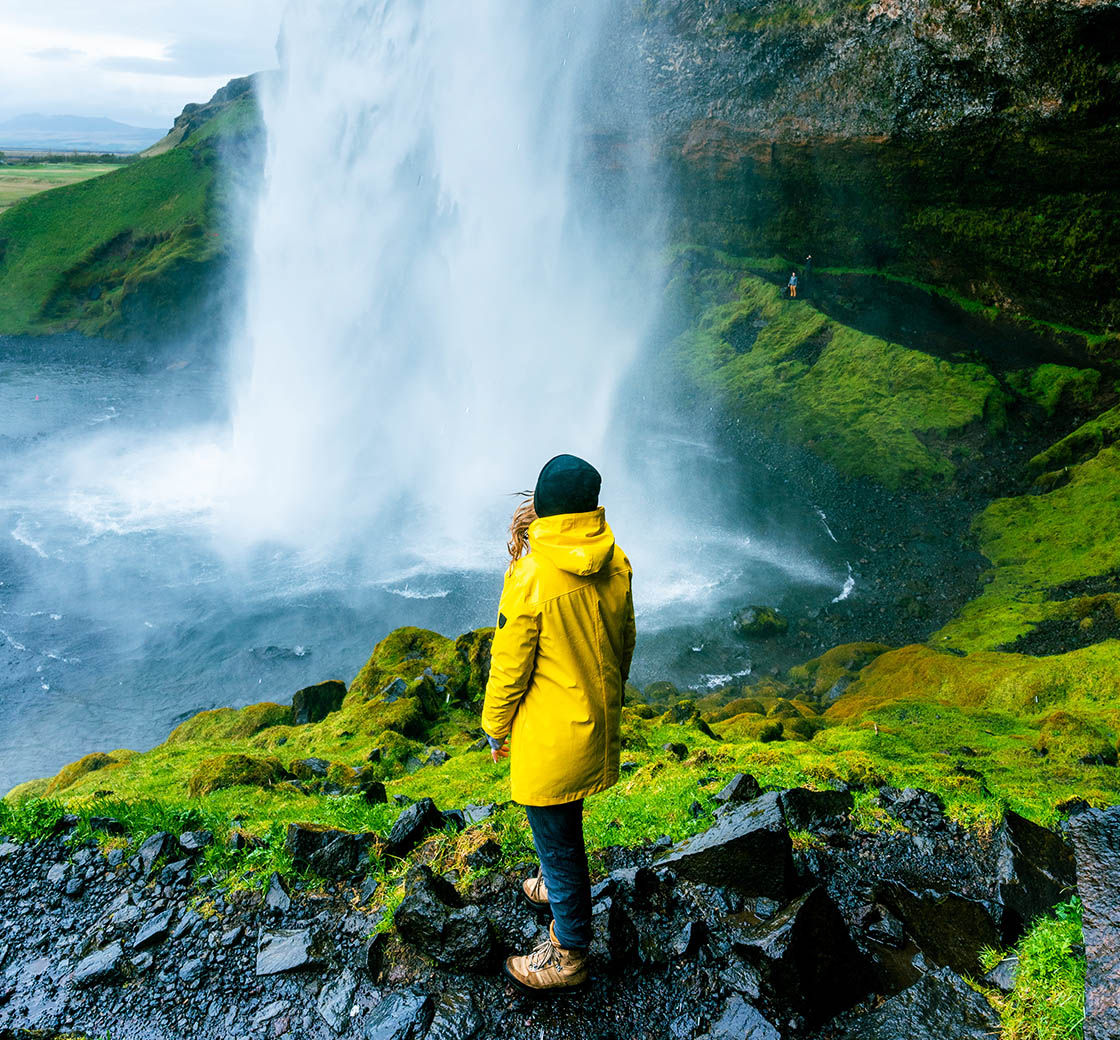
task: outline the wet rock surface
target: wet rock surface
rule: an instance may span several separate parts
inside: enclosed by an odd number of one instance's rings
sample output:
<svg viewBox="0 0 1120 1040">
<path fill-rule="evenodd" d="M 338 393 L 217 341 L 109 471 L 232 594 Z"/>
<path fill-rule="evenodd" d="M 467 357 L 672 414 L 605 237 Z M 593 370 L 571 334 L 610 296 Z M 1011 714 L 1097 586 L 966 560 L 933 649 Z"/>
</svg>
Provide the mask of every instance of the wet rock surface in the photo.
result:
<svg viewBox="0 0 1120 1040">
<path fill-rule="evenodd" d="M 848 792 L 773 791 L 744 802 L 728 797 L 708 831 L 679 845 L 606 850 L 593 890 L 593 983 L 586 992 L 539 1005 L 515 994 L 499 974 L 501 959 L 539 943 L 546 926 L 519 903 L 520 871 L 489 875 L 464 886 L 414 862 L 391 920 L 368 908 L 378 885 L 359 867 L 319 889 L 271 875 L 259 891 L 231 893 L 189 873 L 199 854 L 169 873 L 161 864 L 193 842 L 160 835 L 161 856 L 108 856 L 61 833 L 31 845 L 0 841 L 0 1039 L 31 1029 L 121 1040 L 229 1037 L 452 1039 L 492 1035 L 515 1040 L 571 1034 L 594 1040 L 617 1037 L 742 1038 L 753 1040 L 978 1036 L 991 1029 L 995 1013 L 958 975 L 980 943 L 1014 935 L 1031 900 L 1045 903 L 1063 882 L 1069 848 L 1052 832 L 1037 833 L 1014 818 L 990 832 L 968 832 L 945 818 L 935 799 L 886 790 L 882 801 L 911 818 L 907 831 L 855 831 L 846 811 Z M 1085 887 L 1087 942 L 1102 957 L 1100 984 L 1108 984 L 1115 846 L 1115 817 L 1089 810 L 1076 816 L 1078 863 Z M 417 802 L 399 841 L 446 817 L 432 804 Z M 300 830 L 293 840 L 317 848 L 349 832 Z M 937 923 L 945 919 L 968 936 L 953 944 Z M 819 840 L 791 847 L 790 830 L 814 833 Z M 64 884 L 78 877 L 83 892 L 67 897 Z M 992 985 L 1010 985 L 1012 965 Z M 726 786 L 731 775 L 707 779 Z"/>
</svg>

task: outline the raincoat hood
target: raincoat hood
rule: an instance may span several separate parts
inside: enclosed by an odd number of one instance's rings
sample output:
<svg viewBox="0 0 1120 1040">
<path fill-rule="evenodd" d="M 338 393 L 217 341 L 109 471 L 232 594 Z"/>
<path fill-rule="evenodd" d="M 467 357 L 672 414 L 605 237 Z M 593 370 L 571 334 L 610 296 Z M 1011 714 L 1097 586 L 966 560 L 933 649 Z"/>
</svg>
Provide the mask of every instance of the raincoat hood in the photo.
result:
<svg viewBox="0 0 1120 1040">
<path fill-rule="evenodd" d="M 615 549 L 615 537 L 605 519 L 605 509 L 601 507 L 588 512 L 559 514 L 534 520 L 527 531 L 531 551 L 562 571 L 581 576 L 596 574 L 612 559 Z"/>
</svg>

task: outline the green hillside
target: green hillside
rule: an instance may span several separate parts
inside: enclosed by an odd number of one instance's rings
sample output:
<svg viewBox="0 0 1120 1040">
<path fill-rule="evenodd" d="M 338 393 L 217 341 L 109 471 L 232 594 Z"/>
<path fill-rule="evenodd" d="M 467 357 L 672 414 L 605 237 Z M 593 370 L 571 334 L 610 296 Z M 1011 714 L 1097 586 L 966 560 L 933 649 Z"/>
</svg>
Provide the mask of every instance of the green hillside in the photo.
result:
<svg viewBox="0 0 1120 1040">
<path fill-rule="evenodd" d="M 18 203 L 0 215 L 0 334 L 76 332 L 119 339 L 142 338 L 156 332 L 167 340 L 210 318 L 214 295 L 234 248 L 222 214 L 227 201 L 226 158 L 250 156 L 259 121 L 253 95 L 245 94 L 230 103 L 176 147 L 94 179 L 46 191 Z"/>
</svg>

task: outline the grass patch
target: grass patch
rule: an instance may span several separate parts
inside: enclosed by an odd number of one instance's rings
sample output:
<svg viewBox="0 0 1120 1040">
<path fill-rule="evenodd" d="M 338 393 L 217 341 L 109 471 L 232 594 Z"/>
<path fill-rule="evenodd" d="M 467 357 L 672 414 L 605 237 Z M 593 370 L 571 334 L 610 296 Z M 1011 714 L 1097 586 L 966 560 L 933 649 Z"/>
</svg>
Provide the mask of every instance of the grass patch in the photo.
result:
<svg viewBox="0 0 1120 1040">
<path fill-rule="evenodd" d="M 989 994 L 1001 1016 L 1003 1040 L 1074 1040 L 1081 1037 L 1085 1014 L 1084 1006 L 1086 962 L 1082 939 L 1082 910 L 1080 900 L 1075 898 L 1056 907 L 1054 916 L 1037 920 L 1013 951 L 1018 958 L 1018 970 L 1013 991 L 1005 996 L 997 992 Z M 987 950 L 981 954 L 982 968 L 989 970 L 1002 960 L 1007 951 Z"/>
<path fill-rule="evenodd" d="M 16 203 L 40 192 L 94 178 L 119 169 L 125 164 L 111 163 L 27 163 L 16 165 L 0 165 L 0 213 Z"/>
</svg>

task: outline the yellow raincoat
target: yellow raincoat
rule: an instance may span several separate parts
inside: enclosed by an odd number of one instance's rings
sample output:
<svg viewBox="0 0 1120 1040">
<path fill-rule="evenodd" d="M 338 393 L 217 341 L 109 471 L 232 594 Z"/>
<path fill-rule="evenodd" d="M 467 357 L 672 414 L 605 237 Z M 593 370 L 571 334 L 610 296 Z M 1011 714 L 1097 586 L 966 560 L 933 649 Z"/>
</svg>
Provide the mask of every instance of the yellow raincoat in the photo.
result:
<svg viewBox="0 0 1120 1040">
<path fill-rule="evenodd" d="M 496 740 L 510 739 L 512 798 L 520 804 L 538 806 L 567 803 L 604 790 L 619 780 L 621 698 L 634 650 L 635 631 L 630 562 L 618 546 L 601 507 L 591 512 L 563 514 L 536 519 L 527 530 L 531 552 L 510 566 L 503 588 L 482 717 L 482 729 Z"/>
</svg>

